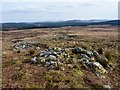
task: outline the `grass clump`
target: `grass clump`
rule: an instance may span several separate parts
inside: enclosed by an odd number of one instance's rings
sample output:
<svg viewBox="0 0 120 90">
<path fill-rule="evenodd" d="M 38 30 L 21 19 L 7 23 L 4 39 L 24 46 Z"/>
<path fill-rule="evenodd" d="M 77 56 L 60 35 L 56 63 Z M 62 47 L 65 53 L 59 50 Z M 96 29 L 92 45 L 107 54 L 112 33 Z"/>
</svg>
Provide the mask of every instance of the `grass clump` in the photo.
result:
<svg viewBox="0 0 120 90">
<path fill-rule="evenodd" d="M 35 50 L 34 49 L 30 49 L 28 52 L 29 55 L 34 55 L 35 54 Z"/>
<path fill-rule="evenodd" d="M 101 54 L 105 53 L 104 52 L 103 48 L 101 47 L 98 48 L 98 53 Z"/>
<path fill-rule="evenodd" d="M 109 62 L 107 58 L 103 56 L 102 56 L 95 61 L 99 62 L 105 69 L 107 67 Z"/>
<path fill-rule="evenodd" d="M 2 68 L 8 67 L 17 63 L 13 60 L 11 60 L 9 61 L 3 62 L 2 64 Z"/>
<path fill-rule="evenodd" d="M 113 52 L 112 50 L 106 50 L 105 52 L 105 56 L 108 60 L 112 60 Z"/>
<path fill-rule="evenodd" d="M 102 85 L 98 84 L 93 84 L 92 86 L 92 90 L 105 90 L 105 89 Z"/>
</svg>

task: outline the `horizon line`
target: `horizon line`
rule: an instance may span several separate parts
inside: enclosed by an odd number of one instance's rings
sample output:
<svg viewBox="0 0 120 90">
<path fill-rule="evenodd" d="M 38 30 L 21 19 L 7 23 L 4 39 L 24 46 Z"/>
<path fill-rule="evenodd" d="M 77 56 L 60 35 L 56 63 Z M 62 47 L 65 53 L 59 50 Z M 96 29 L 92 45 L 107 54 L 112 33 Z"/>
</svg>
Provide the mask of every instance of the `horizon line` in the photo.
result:
<svg viewBox="0 0 120 90">
<path fill-rule="evenodd" d="M 98 20 L 103 21 L 107 21 L 118 20 L 120 19 L 70 19 L 68 20 L 56 20 L 50 21 L 52 20 L 40 21 L 12 21 L 0 22 L 1 23 L 30 23 L 43 22 L 58 22 L 63 21 L 61 22 L 68 21 L 73 21 L 71 20 L 76 21 L 74 20 L 79 21 L 87 21 L 96 20 L 97 21 Z"/>
</svg>

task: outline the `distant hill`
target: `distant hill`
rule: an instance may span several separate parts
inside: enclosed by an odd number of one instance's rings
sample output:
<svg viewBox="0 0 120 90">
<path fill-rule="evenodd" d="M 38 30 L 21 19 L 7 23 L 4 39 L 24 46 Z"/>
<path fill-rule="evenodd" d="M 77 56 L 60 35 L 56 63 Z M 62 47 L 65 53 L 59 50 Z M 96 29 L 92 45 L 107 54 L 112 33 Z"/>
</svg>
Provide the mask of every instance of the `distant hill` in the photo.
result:
<svg viewBox="0 0 120 90">
<path fill-rule="evenodd" d="M 108 21 L 95 23 L 97 25 L 120 25 L 120 20 L 112 20 Z"/>
<path fill-rule="evenodd" d="M 120 20 L 112 20 L 108 21 L 104 20 L 69 20 L 67 21 L 63 21 L 49 22 L 43 22 L 29 23 L 2 23 L 2 30 L 18 29 L 25 29 L 40 28 L 51 28 L 58 27 L 73 26 L 81 26 L 96 25 L 110 25 L 115 26 L 116 25 L 120 25 Z"/>
</svg>

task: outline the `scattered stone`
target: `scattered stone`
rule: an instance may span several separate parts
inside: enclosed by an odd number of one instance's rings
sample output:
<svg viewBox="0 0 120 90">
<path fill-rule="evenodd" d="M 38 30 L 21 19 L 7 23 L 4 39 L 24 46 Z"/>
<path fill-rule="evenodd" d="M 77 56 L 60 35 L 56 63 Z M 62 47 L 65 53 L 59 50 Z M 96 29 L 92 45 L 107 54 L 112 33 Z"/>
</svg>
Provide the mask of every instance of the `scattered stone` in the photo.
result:
<svg viewBox="0 0 120 90">
<path fill-rule="evenodd" d="M 21 41 L 17 42 L 12 46 L 14 49 L 21 50 L 25 50 L 29 48 L 38 44 L 37 42 L 33 41 Z"/>
<path fill-rule="evenodd" d="M 35 57 L 31 59 L 31 62 L 35 64 L 37 63 L 37 57 Z"/>
<path fill-rule="evenodd" d="M 40 47 L 36 47 L 36 50 L 40 50 Z"/>
<path fill-rule="evenodd" d="M 87 69 L 89 68 L 90 69 L 94 72 L 96 76 L 104 78 L 104 74 L 107 73 L 106 69 L 96 60 L 97 59 L 95 58 L 100 56 L 98 52 L 96 51 L 85 50 L 85 49 L 79 47 L 75 48 L 58 48 L 54 47 L 56 48 L 49 48 L 42 52 L 40 52 L 38 57 L 35 57 L 31 59 L 31 62 L 35 63 L 39 63 L 41 64 L 48 69 L 56 69 L 65 70 L 65 67 L 67 67 L 71 69 L 75 67 L 72 67 L 76 64 L 79 64 L 80 61 L 81 65 Z M 106 59 L 105 59 L 106 61 L 108 60 Z"/>
</svg>

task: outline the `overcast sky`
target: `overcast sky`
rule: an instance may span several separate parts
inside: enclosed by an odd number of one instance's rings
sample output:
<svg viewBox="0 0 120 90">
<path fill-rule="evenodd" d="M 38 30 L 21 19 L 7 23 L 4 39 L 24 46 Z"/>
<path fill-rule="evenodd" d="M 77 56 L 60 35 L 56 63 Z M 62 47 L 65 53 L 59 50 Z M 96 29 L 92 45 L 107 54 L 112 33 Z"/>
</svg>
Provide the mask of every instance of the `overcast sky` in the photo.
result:
<svg viewBox="0 0 120 90">
<path fill-rule="evenodd" d="M 0 11 L 2 14 L 2 22 L 33 22 L 50 21 L 68 20 L 74 20 L 72 19 L 81 20 L 99 19 L 118 19 L 118 1 L 120 0 L 2 0 L 0 1 L 1 3 Z"/>
</svg>

